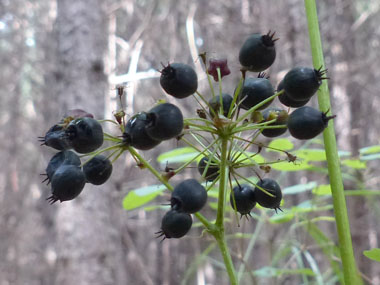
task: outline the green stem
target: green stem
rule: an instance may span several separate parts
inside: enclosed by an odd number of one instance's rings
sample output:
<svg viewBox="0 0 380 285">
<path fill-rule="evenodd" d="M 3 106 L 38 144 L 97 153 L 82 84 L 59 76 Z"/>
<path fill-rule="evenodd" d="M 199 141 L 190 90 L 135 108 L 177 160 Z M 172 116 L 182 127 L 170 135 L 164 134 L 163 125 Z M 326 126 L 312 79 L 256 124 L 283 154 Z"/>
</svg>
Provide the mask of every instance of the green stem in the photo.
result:
<svg viewBox="0 0 380 285">
<path fill-rule="evenodd" d="M 218 204 L 217 215 L 215 223 L 216 229 L 212 232 L 217 242 L 225 264 L 227 273 L 228 273 L 230 280 L 230 284 L 237 285 L 238 283 L 235 270 L 229 250 L 226 241 L 225 237 L 224 224 L 224 218 L 227 189 L 228 181 L 227 183 L 228 175 L 228 162 L 227 158 L 228 150 L 228 138 L 221 138 L 220 161 L 220 176 L 219 185 Z"/>
<path fill-rule="evenodd" d="M 225 198 L 227 182 L 228 173 L 227 156 L 228 150 L 227 148 L 228 144 L 228 140 L 224 138 L 223 137 L 221 141 L 220 166 L 220 179 L 219 184 L 218 205 L 216 221 L 216 226 L 219 228 L 224 230 L 224 218 L 225 202 Z"/>
<path fill-rule="evenodd" d="M 359 276 L 355 262 L 351 238 L 349 221 L 348 217 L 343 184 L 340 166 L 340 160 L 338 155 L 334 127 L 331 122 L 324 132 L 324 141 L 331 187 L 335 216 L 336 220 L 340 251 L 343 267 L 344 280 L 346 285 L 352 284 L 357 285 L 362 284 L 362 280 Z M 321 41 L 316 3 L 315 0 L 305 0 L 305 6 L 308 24 L 310 42 L 313 60 L 313 64 L 316 69 L 320 68 L 325 69 L 322 45 Z M 320 109 L 324 111 L 331 110 L 328 85 L 325 79 L 318 92 L 318 100 Z"/>
<path fill-rule="evenodd" d="M 223 257 L 224 263 L 226 267 L 226 270 L 229 276 L 230 280 L 230 285 L 237 285 L 239 284 L 237 279 L 236 274 L 232 260 L 227 244 L 224 234 L 224 230 L 223 232 L 220 232 L 220 234 L 215 234 L 214 236 L 218 244 L 218 246 Z"/>
<path fill-rule="evenodd" d="M 131 147 L 127 147 L 128 151 L 140 161 L 154 176 L 166 186 L 168 190 L 173 191 L 174 189 L 174 187 L 166 181 L 158 171 L 146 160 L 133 148 Z"/>
<path fill-rule="evenodd" d="M 234 109 L 239 107 L 236 104 L 237 101 L 242 87 L 243 85 L 244 79 L 242 76 L 239 81 L 238 85 L 234 93 L 233 100 L 230 106 L 230 108 L 227 117 L 230 118 L 231 118 L 232 113 L 236 110 Z"/>
<path fill-rule="evenodd" d="M 253 130 L 260 129 L 268 129 L 279 128 L 283 128 L 287 126 L 283 125 L 270 126 L 270 124 L 275 123 L 277 119 L 275 119 L 261 123 L 257 123 L 252 125 L 237 127 L 232 131 L 232 134 L 235 134 L 241 132 Z"/>
</svg>

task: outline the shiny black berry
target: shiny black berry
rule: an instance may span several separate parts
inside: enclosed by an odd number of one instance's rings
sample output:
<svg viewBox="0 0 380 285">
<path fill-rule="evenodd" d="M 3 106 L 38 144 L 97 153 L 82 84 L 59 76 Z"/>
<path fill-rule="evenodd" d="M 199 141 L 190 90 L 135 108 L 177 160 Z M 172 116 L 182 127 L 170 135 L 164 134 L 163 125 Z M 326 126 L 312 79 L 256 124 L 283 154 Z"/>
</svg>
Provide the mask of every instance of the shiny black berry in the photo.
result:
<svg viewBox="0 0 380 285">
<path fill-rule="evenodd" d="M 304 101 L 311 98 L 317 91 L 322 83 L 323 77 L 327 71 L 327 70 L 316 69 L 307 67 L 295 67 L 288 72 L 285 76 L 283 80 L 283 87 L 285 91 L 287 96 L 296 101 Z"/>
<path fill-rule="evenodd" d="M 79 153 L 88 153 L 94 151 L 100 147 L 103 143 L 103 132 L 102 127 L 98 121 L 92 118 L 88 117 L 84 117 L 72 120 L 67 127 L 66 134 L 71 145 L 74 150 Z"/>
<path fill-rule="evenodd" d="M 203 208 L 207 201 L 207 194 L 206 190 L 197 180 L 193 179 L 187 179 L 182 182 L 175 187 L 171 197 L 171 204 L 172 208 L 180 212 L 190 213 L 194 213 L 199 211 Z"/>
<path fill-rule="evenodd" d="M 147 113 L 142 112 L 135 115 L 129 119 L 125 127 L 125 130 L 123 134 L 123 141 L 126 145 L 134 147 L 141 150 L 148 150 L 153 148 L 162 142 L 160 140 L 156 140 L 147 135 L 146 131 L 146 127 L 149 122 L 148 116 L 147 118 Z"/>
<path fill-rule="evenodd" d="M 220 109 L 221 105 L 223 108 L 223 116 L 227 117 L 228 113 L 230 109 L 231 103 L 232 105 L 233 98 L 231 95 L 224 93 L 222 95 L 222 105 L 220 104 L 220 95 L 216 96 L 209 100 L 209 104 L 210 108 L 209 112 L 212 118 L 214 115 L 220 112 L 221 108 Z"/>
<path fill-rule="evenodd" d="M 308 106 L 304 106 L 297 109 L 290 114 L 287 123 L 288 129 L 291 135 L 295 138 L 303 140 L 311 139 L 322 133 L 327 126 L 329 120 L 336 116 L 326 116 L 326 114 L 318 110 Z"/>
<path fill-rule="evenodd" d="M 257 183 L 254 191 L 256 202 L 263 207 L 267 208 L 280 209 L 280 203 L 282 199 L 282 192 L 280 187 L 276 181 L 272 179 L 268 178 L 264 178 Z M 271 196 L 261 190 L 263 189 L 274 196 Z"/>
<path fill-rule="evenodd" d="M 172 209 L 166 213 L 162 219 L 161 226 L 161 230 L 155 234 L 157 234 L 157 238 L 163 236 L 166 238 L 180 238 L 187 234 L 191 228 L 192 224 L 192 218 L 190 214 Z"/>
<path fill-rule="evenodd" d="M 59 150 L 69 149 L 71 147 L 68 139 L 65 133 L 63 126 L 56 124 L 49 129 L 43 137 L 39 137 L 39 141 L 43 144 L 40 145 L 45 145 L 53 148 Z"/>
<path fill-rule="evenodd" d="M 47 166 L 46 171 L 47 178 L 44 180 L 50 182 L 55 172 L 60 166 L 65 164 L 68 165 L 80 166 L 81 162 L 79 156 L 73 152 L 69 150 L 65 150 L 57 153 L 51 158 Z"/>
<path fill-rule="evenodd" d="M 269 80 L 265 78 L 265 74 L 259 74 L 259 77 L 255 78 L 246 78 L 243 85 L 241 92 L 239 95 L 239 101 L 242 100 L 240 105 L 243 109 L 247 110 L 251 108 L 265 100 L 274 95 L 274 89 Z M 262 105 L 258 110 L 264 109 L 271 104 L 273 100 L 272 100 Z"/>
<path fill-rule="evenodd" d="M 71 200 L 75 198 L 80 194 L 84 187 L 86 182 L 85 176 L 82 171 L 78 166 L 72 165 L 68 165 L 64 164 L 57 168 L 52 178 L 51 182 L 52 194 L 47 200 L 52 204 L 59 200 L 61 202 Z"/>
<path fill-rule="evenodd" d="M 248 185 L 243 184 L 245 185 L 239 185 L 233 188 L 233 194 L 231 191 L 230 198 L 230 202 L 233 209 L 235 209 L 234 201 L 235 201 L 237 213 L 238 211 L 242 216 L 245 215 L 250 215 L 251 210 L 255 207 L 256 204 L 254 188 Z"/>
<path fill-rule="evenodd" d="M 267 137 L 275 137 L 279 136 L 283 134 L 287 131 L 287 127 L 288 113 L 284 110 L 280 108 L 272 107 L 263 111 L 262 114 L 264 121 L 270 121 L 275 119 L 275 122 L 271 123 L 266 126 L 285 126 L 282 128 L 263 128 L 261 134 Z"/>
<path fill-rule="evenodd" d="M 283 91 L 285 92 L 278 96 L 280 102 L 284 105 L 290 107 L 296 108 L 301 107 L 307 104 L 310 100 L 310 98 L 304 100 L 298 101 L 294 100 L 289 97 L 285 91 Z M 282 90 L 283 90 L 283 79 L 279 84 L 277 88 L 277 90 L 278 92 Z"/>
<path fill-rule="evenodd" d="M 161 86 L 168 94 L 180 99 L 187 97 L 195 93 L 198 87 L 198 81 L 197 74 L 191 66 L 181 63 L 171 63 L 166 66 L 161 70 L 160 83 Z"/>
<path fill-rule="evenodd" d="M 92 184 L 96 185 L 100 185 L 106 182 L 110 176 L 111 176 L 113 167 L 109 159 L 106 157 L 102 155 L 97 155 L 94 157 L 89 161 L 83 165 L 83 172 L 86 178 L 86 181 Z"/>
<path fill-rule="evenodd" d="M 208 158 L 207 157 L 203 157 L 199 162 L 197 167 L 199 172 L 206 180 L 207 181 L 212 181 L 216 179 L 218 177 L 219 173 L 219 168 L 217 164 L 215 163 L 210 163 L 208 167 L 207 169 Z"/>
<path fill-rule="evenodd" d="M 155 140 L 166 140 L 177 137 L 181 134 L 183 127 L 183 116 L 181 110 L 176 106 L 172 104 L 168 103 L 164 103 L 156 106 L 149 111 L 147 115 L 148 122 L 146 126 L 146 132 L 148 136 Z"/>
<path fill-rule="evenodd" d="M 250 71 L 256 72 L 260 72 L 270 67 L 273 63 L 276 57 L 275 42 L 278 39 L 274 39 L 275 32 L 269 31 L 267 35 L 262 35 L 257 33 L 250 36 L 244 43 L 240 50 L 239 55 L 239 60 L 241 65 Z"/>
</svg>

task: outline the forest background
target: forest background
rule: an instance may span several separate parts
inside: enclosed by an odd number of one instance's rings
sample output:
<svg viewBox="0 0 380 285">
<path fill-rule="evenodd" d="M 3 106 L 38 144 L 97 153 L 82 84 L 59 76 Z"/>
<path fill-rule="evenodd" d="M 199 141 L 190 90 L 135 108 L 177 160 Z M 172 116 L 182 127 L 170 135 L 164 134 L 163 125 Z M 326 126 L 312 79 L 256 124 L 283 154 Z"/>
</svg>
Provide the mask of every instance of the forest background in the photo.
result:
<svg viewBox="0 0 380 285">
<path fill-rule="evenodd" d="M 48 205 L 49 187 L 41 183 L 43 172 L 54 151 L 40 145 L 37 139 L 59 120 L 68 109 L 82 108 L 100 118 L 112 119 L 112 112 L 119 108 L 115 86 L 125 82 L 125 104 L 128 117 L 161 99 L 178 104 L 185 116 L 195 115 L 196 106 L 191 98 L 175 101 L 161 90 L 158 79 L 161 63 L 177 61 L 194 65 L 199 75 L 204 73 L 197 53 L 206 51 L 213 58 L 227 57 L 232 74 L 224 80 L 224 88 L 232 93 L 239 78 L 238 51 L 244 39 L 251 33 L 275 31 L 280 40 L 276 42 L 277 58 L 269 73 L 271 82 L 276 86 L 290 67 L 312 65 L 303 1 L 247 0 L 229 1 L 119 0 L 57 0 L 0 0 L 0 60 L 2 68 L 0 79 L 0 126 L 2 137 L 0 143 L 0 284 L 47 284 L 179 284 L 185 280 L 188 284 L 228 284 L 226 275 L 220 273 L 220 256 L 214 251 L 191 272 L 189 266 L 209 244 L 210 240 L 200 238 L 201 228 L 194 228 L 185 239 L 160 242 L 154 238 L 154 232 L 158 231 L 164 210 L 149 211 L 143 207 L 128 211 L 123 209 L 122 200 L 130 190 L 157 183 L 151 174 L 138 168 L 131 156 L 125 155 L 115 163 L 112 179 L 99 188 L 88 186 L 76 201 Z M 351 158 L 360 159 L 364 148 L 380 144 L 380 79 L 380 2 L 365 0 L 327 0 L 317 1 L 333 111 L 339 150 L 351 152 Z M 378 196 L 348 196 L 347 200 L 356 261 L 368 284 L 380 284 L 380 266 L 363 255 L 364 250 L 379 247 L 380 209 Z M 248 265 L 251 270 L 259 270 L 272 262 L 274 246 L 284 242 L 284 236 L 290 241 L 296 240 L 309 250 L 322 273 L 329 268 L 325 255 L 306 231 L 300 229 L 287 236 L 289 223 L 267 225 L 260 234 Z M 379 159 L 363 161 L 364 166 L 343 168 L 345 175 L 351 178 L 344 181 L 346 189 L 379 189 Z M 310 171 L 294 172 L 276 171 L 272 176 L 281 176 L 282 188 L 316 181 L 320 184 L 328 184 L 327 175 Z M 266 278 L 252 277 L 258 284 L 297 284 L 300 277 L 283 274 Z M 158 168 L 165 168 L 155 160 L 158 155 L 179 145 L 173 140 L 143 154 Z M 232 223 L 227 228 L 229 232 L 253 233 L 259 221 L 252 219 L 238 227 Z M 231 242 L 234 260 L 239 261 L 248 243 L 245 239 Z M 287 205 L 296 205 L 311 197 L 309 192 L 287 197 Z M 325 223 L 320 227 L 332 241 L 336 241 L 335 223 Z M 167 201 L 168 196 L 162 195 L 149 206 L 159 205 Z M 199 78 L 200 89 L 206 90 L 207 80 L 205 74 Z M 190 170 L 183 176 L 175 178 L 174 182 L 197 175 Z M 310 105 L 318 107 L 315 97 Z M 324 214 L 334 215 L 330 208 Z M 209 207 L 205 213 L 214 213 Z M 294 142 L 298 149 L 302 143 Z"/>
</svg>

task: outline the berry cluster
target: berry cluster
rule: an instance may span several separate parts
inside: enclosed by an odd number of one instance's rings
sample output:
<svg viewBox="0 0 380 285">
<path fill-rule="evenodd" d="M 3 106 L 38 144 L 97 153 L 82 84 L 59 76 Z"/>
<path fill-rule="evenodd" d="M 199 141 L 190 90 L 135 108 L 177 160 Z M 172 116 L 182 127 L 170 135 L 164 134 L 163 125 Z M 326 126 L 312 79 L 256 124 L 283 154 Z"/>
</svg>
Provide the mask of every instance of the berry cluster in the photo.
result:
<svg viewBox="0 0 380 285">
<path fill-rule="evenodd" d="M 183 116 L 181 110 L 175 105 L 168 103 L 164 103 L 156 106 L 147 112 L 140 112 L 127 121 L 123 135 L 123 142 L 127 145 L 131 146 L 137 149 L 144 150 L 152 149 L 164 140 L 168 140 L 176 137 L 181 134 L 183 127 Z"/>
<path fill-rule="evenodd" d="M 95 151 L 102 146 L 104 137 L 102 127 L 98 121 L 94 119 L 92 115 L 82 110 L 77 109 L 70 111 L 61 121 L 50 128 L 44 136 L 39 138 L 43 145 L 51 147 L 60 151 L 51 158 L 46 169 L 46 178 L 47 184 L 51 183 L 51 189 L 52 195 L 47 199 L 52 204 L 59 200 L 61 202 L 71 200 L 77 197 L 82 191 L 86 183 L 90 183 L 96 185 L 100 185 L 106 182 L 111 175 L 112 171 L 112 165 L 109 159 L 103 155 L 97 154 L 93 155 L 90 160 L 82 165 L 78 154 L 87 154 Z"/>
<path fill-rule="evenodd" d="M 245 184 L 234 187 L 230 195 L 230 202 L 232 207 L 243 216 L 250 215 L 251 210 L 256 206 L 256 203 L 265 208 L 275 209 L 277 212 L 277 209 L 281 210 L 280 207 L 280 203 L 282 199 L 282 195 L 281 188 L 275 180 L 268 178 L 264 178 L 257 183 L 255 188 L 249 185 Z"/>
<path fill-rule="evenodd" d="M 273 108 L 263 111 L 261 119 L 265 122 L 276 120 L 269 124 L 271 126 L 283 125 L 285 129 L 262 129 L 262 135 L 269 137 L 274 137 L 285 133 L 287 128 L 293 137 L 299 139 L 312 139 L 321 133 L 327 126 L 328 121 L 335 116 L 326 116 L 326 114 L 306 105 L 319 88 L 323 79 L 327 79 L 325 76 L 327 70 L 317 69 L 306 67 L 295 67 L 290 70 L 281 81 L 277 87 L 278 97 L 280 102 L 287 107 L 298 108 L 288 116 L 286 111 L 278 108 Z M 274 62 L 276 55 L 274 33 L 269 32 L 267 35 L 254 34 L 246 40 L 240 50 L 239 56 L 239 60 L 244 70 L 251 71 L 260 72 L 257 78 L 245 78 L 242 90 L 239 96 L 241 104 L 240 107 L 246 110 L 258 105 L 257 110 L 262 110 L 269 106 L 274 100 L 267 101 L 274 93 L 274 89 L 268 79 L 262 71 L 268 68 Z M 265 100 L 266 104 L 259 104 Z"/>
<path fill-rule="evenodd" d="M 180 238 L 187 234 L 192 225 L 192 218 L 190 214 L 198 212 L 203 208 L 207 201 L 207 191 L 196 179 L 187 179 L 178 184 L 174 189 L 170 200 L 171 204 L 171 210 L 164 215 L 161 225 L 161 231 L 157 232 L 158 237 L 164 236 L 164 238 Z"/>
<path fill-rule="evenodd" d="M 141 168 L 148 167 L 156 177 L 169 188 L 173 190 L 170 201 L 171 208 L 163 217 L 158 237 L 171 238 L 180 238 L 187 234 L 192 225 L 192 214 L 199 212 L 206 204 L 208 195 L 207 191 L 214 185 L 230 185 L 230 203 L 234 210 L 247 217 L 256 204 L 268 209 L 279 209 L 282 196 L 281 188 L 275 180 L 261 177 L 255 169 L 258 165 L 266 174 L 270 172 L 270 164 L 254 162 L 254 158 L 265 145 L 255 141 L 259 134 L 270 138 L 280 136 L 288 130 L 292 136 L 298 139 L 311 139 L 321 133 L 326 127 L 330 119 L 334 117 L 305 105 L 317 91 L 325 78 L 326 70 L 303 67 L 295 67 L 288 72 L 275 90 L 264 71 L 272 65 L 276 57 L 275 43 L 277 39 L 274 32 L 269 31 L 266 35 L 253 34 L 243 44 L 239 53 L 242 76 L 232 95 L 222 92 L 221 79 L 231 73 L 225 59 L 211 59 L 207 65 L 206 53 L 200 54 L 208 79 L 213 78 L 219 85 L 219 94 L 215 94 L 211 81 L 209 80 L 212 99 L 206 99 L 198 90 L 198 76 L 191 66 L 181 63 L 170 63 L 161 70 L 160 85 L 167 94 L 179 100 L 193 95 L 199 103 L 201 108 L 197 110 L 198 118 L 184 119 L 181 110 L 174 104 L 162 102 L 147 111 L 137 113 L 126 120 L 123 108 L 114 114 L 116 121 L 112 121 L 120 128 L 122 138 L 103 133 L 102 127 L 92 115 L 80 110 L 74 110 L 40 138 L 44 145 L 60 150 L 50 161 L 46 170 L 47 179 L 52 185 L 52 196 L 48 198 L 51 202 L 71 200 L 80 194 L 86 182 L 99 185 L 105 182 L 111 176 L 112 166 L 110 159 L 115 153 L 115 161 L 125 150 L 129 152 Z M 195 158 L 176 170 L 168 167 L 165 175 L 161 175 L 134 150 L 150 150 L 162 142 L 174 138 L 182 140 L 200 153 Z M 195 179 L 186 179 L 172 189 L 168 181 L 173 176 L 183 170 L 193 161 L 198 161 L 197 169 L 203 179 L 212 185 L 207 189 Z M 254 183 L 239 173 L 242 168 L 252 170 L 258 178 L 258 182 Z M 287 110 L 277 107 L 269 107 L 277 98 L 285 107 L 298 108 L 291 113 Z M 104 139 L 116 144 L 105 149 L 98 150 Z M 183 137 L 190 133 L 203 150 Z M 77 153 L 92 156 L 82 165 Z M 250 154 L 246 152 L 252 144 L 258 147 L 257 153 Z M 123 87 L 118 86 L 117 91 L 122 106 Z M 283 150 L 287 157 L 286 161 L 295 161 L 295 157 Z M 248 77 L 247 72 L 258 72 L 257 77 Z M 107 157 L 100 153 L 111 150 L 115 151 Z M 240 179 L 245 180 L 248 184 L 239 184 Z M 237 186 L 233 187 L 232 179 L 236 181 Z M 224 211 L 224 205 L 217 205 Z M 224 199 L 224 190 L 220 192 Z"/>
</svg>

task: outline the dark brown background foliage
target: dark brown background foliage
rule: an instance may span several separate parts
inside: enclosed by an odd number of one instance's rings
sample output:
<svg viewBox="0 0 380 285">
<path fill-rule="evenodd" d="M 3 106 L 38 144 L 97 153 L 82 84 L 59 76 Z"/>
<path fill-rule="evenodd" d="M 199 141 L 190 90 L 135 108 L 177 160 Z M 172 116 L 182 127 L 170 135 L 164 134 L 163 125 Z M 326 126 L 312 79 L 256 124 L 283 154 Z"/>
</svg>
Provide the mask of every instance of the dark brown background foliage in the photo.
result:
<svg viewBox="0 0 380 285">
<path fill-rule="evenodd" d="M 45 200 L 49 194 L 49 187 L 41 183 L 41 175 L 54 151 L 40 146 L 37 139 L 69 109 L 82 108 L 100 118 L 112 118 L 112 111 L 117 109 L 115 84 L 127 83 L 125 101 L 128 116 L 145 109 L 159 99 L 176 102 L 187 116 L 195 114 L 196 107 L 191 98 L 177 101 L 165 95 L 159 87 L 158 79 L 161 63 L 177 61 L 193 64 L 199 73 L 201 92 L 207 92 L 207 86 L 197 54 L 206 50 L 211 57 L 227 57 L 232 74 L 225 78 L 224 89 L 232 93 L 239 76 L 238 50 L 244 38 L 252 32 L 276 31 L 278 56 L 269 73 L 275 85 L 288 69 L 297 65 L 312 65 L 303 1 L 247 0 L 232 1 L 116 0 L 56 0 L 0 0 L 0 60 L 2 69 L 0 79 L 0 125 L 2 136 L 0 146 L 0 285 L 17 284 L 100 284 L 181 284 L 229 284 L 220 266 L 218 252 L 214 251 L 192 271 L 187 271 L 191 263 L 209 244 L 209 238 L 200 238 L 201 228 L 194 228 L 186 239 L 161 242 L 153 238 L 164 211 L 123 210 L 121 203 L 128 190 L 156 182 L 148 171 L 138 169 L 129 155 L 124 155 L 115 163 L 113 178 L 100 188 L 87 186 L 82 194 L 74 201 L 50 205 Z M 329 0 L 318 2 L 321 30 L 332 98 L 339 148 L 357 154 L 359 148 L 379 143 L 380 37 L 380 14 L 378 1 Z M 368 283 L 380 284 L 380 267 L 362 256 L 362 251 L 379 245 L 379 198 L 369 200 L 355 197 L 348 200 L 354 246 L 358 264 Z M 267 225 L 247 265 L 251 270 L 270 265 L 272 247 L 285 242 L 283 235 L 288 225 Z M 374 161 L 363 172 L 351 173 L 357 179 L 345 185 L 347 189 L 379 188 L 378 162 Z M 252 280 L 248 275 L 243 284 L 301 284 L 301 279 L 271 278 Z M 308 181 L 312 178 L 305 172 L 297 175 L 287 174 L 281 176 L 283 187 Z M 170 141 L 151 151 L 143 152 L 154 164 L 158 154 L 177 146 L 177 142 Z M 237 265 L 246 248 L 245 242 L 230 243 Z M 239 227 L 228 225 L 228 231 L 254 232 L 256 221 L 252 220 Z M 312 242 L 305 233 L 295 232 L 291 238 L 312 246 Z M 312 251 L 320 268 L 325 270 L 328 266 L 320 251 Z M 335 240 L 335 226 L 327 226 L 325 231 Z M 185 176 L 189 177 L 194 174 L 189 169 L 182 177 L 175 177 L 174 184 Z M 153 203 L 157 205 L 167 200 L 168 196 L 163 196 Z M 209 207 L 204 214 L 212 219 L 213 212 Z M 313 175 L 323 184 L 327 177 Z M 304 197 L 300 196 L 288 203 L 299 203 Z M 116 130 L 107 125 L 106 131 L 117 134 Z M 317 106 L 316 97 L 311 104 Z"/>
</svg>

